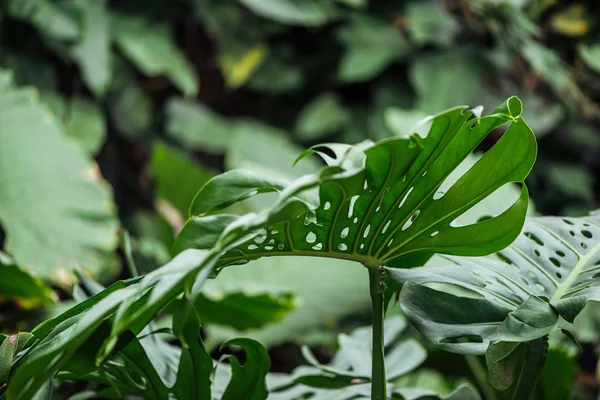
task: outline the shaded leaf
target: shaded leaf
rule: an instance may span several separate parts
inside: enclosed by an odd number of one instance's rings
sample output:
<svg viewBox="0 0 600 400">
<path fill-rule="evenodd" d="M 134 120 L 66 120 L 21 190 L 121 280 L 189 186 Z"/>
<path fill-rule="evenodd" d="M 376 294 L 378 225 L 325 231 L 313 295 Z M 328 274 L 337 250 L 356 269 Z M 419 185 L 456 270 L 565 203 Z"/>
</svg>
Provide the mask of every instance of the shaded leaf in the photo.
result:
<svg viewBox="0 0 600 400">
<path fill-rule="evenodd" d="M 23 308 L 28 309 L 55 302 L 56 297 L 51 289 L 45 285 L 40 279 L 34 277 L 14 264 L 11 258 L 0 252 L 0 275 L 2 278 L 0 281 L 0 302 L 7 301 L 13 301 Z"/>
<path fill-rule="evenodd" d="M 92 274 L 107 270 L 116 242 L 117 221 L 110 190 L 100 176 L 96 166 L 72 141 L 66 139 L 61 126 L 46 109 L 36 102 L 34 92 L 26 89 L 16 89 L 5 83 L 0 83 L 4 93 L 0 106 L 0 123 L 4 128 L 0 134 L 0 180 L 2 188 L 0 192 L 0 220 L 7 233 L 6 250 L 11 253 L 18 265 L 35 275 L 64 286 L 71 284 L 69 268 L 79 264 L 86 271 Z M 61 154 L 61 163 L 56 163 L 55 154 Z M 7 82 L 7 75 L 3 74 L 0 81 Z M 41 196 L 44 206 L 40 207 Z"/>
<path fill-rule="evenodd" d="M 330 93 L 326 93 L 313 100 L 302 109 L 296 121 L 296 132 L 301 139 L 311 140 L 322 138 L 343 128 L 349 121 L 350 116 L 342 104 L 340 98 L 334 94 Z"/>
<path fill-rule="evenodd" d="M 221 347 L 230 346 L 239 346 L 244 350 L 246 357 L 246 362 L 242 366 L 235 357 L 229 357 L 232 377 L 222 397 L 223 400 L 237 400 L 241 399 L 256 400 L 262 400 L 267 398 L 268 394 L 265 383 L 266 376 L 270 367 L 270 360 L 267 351 L 260 343 L 250 339 L 242 338 L 237 338 L 224 343 Z"/>
</svg>

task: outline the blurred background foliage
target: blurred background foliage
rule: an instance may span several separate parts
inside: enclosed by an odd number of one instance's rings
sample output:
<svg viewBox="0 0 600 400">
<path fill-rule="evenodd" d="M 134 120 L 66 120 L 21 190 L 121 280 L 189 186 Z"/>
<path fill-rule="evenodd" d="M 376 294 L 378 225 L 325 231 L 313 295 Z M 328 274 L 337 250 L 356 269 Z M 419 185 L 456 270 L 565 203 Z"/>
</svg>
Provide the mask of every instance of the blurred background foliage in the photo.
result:
<svg viewBox="0 0 600 400">
<path fill-rule="evenodd" d="M 77 280 L 73 267 L 105 284 L 137 272 L 125 269 L 121 228 L 131 233 L 130 247 L 139 273 L 146 273 L 169 260 L 173 238 L 187 217 L 187 208 L 198 189 L 217 172 L 243 167 L 290 179 L 315 170 L 320 164 L 311 159 L 291 168 L 301 148 L 323 141 L 356 142 L 412 133 L 414 125 L 426 116 L 460 104 L 492 109 L 512 94 L 524 100 L 524 117 L 539 138 L 539 161 L 527 182 L 538 213 L 581 216 L 598 206 L 600 187 L 600 6 L 596 1 L 537 0 L 434 0 L 428 1 L 300 0 L 4 0 L 0 13 L 0 240 L 5 252 L 0 253 L 0 330 L 24 329 L 68 305 L 73 283 Z M 213 346 L 241 332 L 272 346 L 288 343 L 335 343 L 336 327 L 355 326 L 369 308 L 364 272 L 341 261 L 273 258 L 225 270 L 201 298 L 208 343 Z M 258 210 L 271 199 L 260 197 L 228 211 L 239 213 Z M 587 323 L 582 336 L 596 343 L 600 324 Z M 273 352 L 274 365 L 284 369 L 290 354 Z M 594 372 L 594 352 L 587 362 Z"/>
</svg>

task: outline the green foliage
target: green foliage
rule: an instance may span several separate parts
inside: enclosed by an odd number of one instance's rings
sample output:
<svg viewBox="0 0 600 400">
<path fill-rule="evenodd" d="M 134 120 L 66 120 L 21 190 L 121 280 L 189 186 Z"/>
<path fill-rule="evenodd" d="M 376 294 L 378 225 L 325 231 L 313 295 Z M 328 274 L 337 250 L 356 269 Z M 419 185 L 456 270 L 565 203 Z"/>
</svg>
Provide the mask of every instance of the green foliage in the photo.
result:
<svg viewBox="0 0 600 400">
<path fill-rule="evenodd" d="M 519 238 L 509 247 L 494 255 L 480 258 L 447 257 L 448 265 L 417 268 L 409 270 L 389 270 L 390 277 L 398 282 L 407 282 L 403 287 L 400 300 L 402 307 L 421 332 L 439 346 L 447 350 L 461 353 L 486 354 L 492 385 L 502 389 L 511 386 L 523 344 L 544 337 L 557 328 L 568 329 L 560 325 L 560 318 L 572 322 L 588 302 L 598 300 L 597 271 L 600 265 L 599 218 L 595 214 L 588 217 L 576 218 L 538 217 L 527 221 Z"/>
</svg>

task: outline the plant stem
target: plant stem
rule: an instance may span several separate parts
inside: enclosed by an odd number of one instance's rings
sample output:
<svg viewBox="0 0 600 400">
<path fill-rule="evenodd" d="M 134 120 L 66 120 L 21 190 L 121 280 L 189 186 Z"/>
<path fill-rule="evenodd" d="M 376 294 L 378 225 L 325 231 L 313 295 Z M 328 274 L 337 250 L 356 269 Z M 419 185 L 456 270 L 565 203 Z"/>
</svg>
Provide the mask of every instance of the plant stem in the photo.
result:
<svg viewBox="0 0 600 400">
<path fill-rule="evenodd" d="M 486 400 L 497 400 L 497 396 L 492 387 L 488 384 L 488 380 L 487 373 L 485 369 L 482 365 L 477 355 L 466 355 L 465 358 L 470 369 L 476 381 Z"/>
<path fill-rule="evenodd" d="M 372 366 L 371 389 L 371 400 L 387 400 L 386 389 L 386 377 L 384 355 L 384 332 L 383 328 L 384 312 L 384 271 L 382 267 L 372 267 L 368 266 L 372 311 L 373 326 L 372 335 Z"/>
<path fill-rule="evenodd" d="M 542 371 L 545 361 L 547 353 L 548 337 L 546 336 L 527 343 L 526 345 L 525 356 L 517 385 L 513 394 L 512 400 L 529 400 L 533 394 Z"/>
</svg>

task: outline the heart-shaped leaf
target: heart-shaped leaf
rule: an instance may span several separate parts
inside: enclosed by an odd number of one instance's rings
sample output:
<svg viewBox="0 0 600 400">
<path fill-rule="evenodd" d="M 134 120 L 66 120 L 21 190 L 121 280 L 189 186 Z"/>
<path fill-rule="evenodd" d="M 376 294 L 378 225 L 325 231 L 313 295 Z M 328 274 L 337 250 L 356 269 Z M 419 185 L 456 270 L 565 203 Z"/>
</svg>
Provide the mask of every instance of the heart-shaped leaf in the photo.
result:
<svg viewBox="0 0 600 400">
<path fill-rule="evenodd" d="M 243 263 L 263 256 L 290 255 L 318 256 L 351 260 L 368 265 L 409 266 L 428 258 L 435 252 L 458 255 L 484 255 L 504 248 L 519 234 L 527 207 L 528 191 L 524 185 L 519 199 L 500 215 L 481 222 L 465 226 L 452 226 L 457 218 L 505 184 L 523 181 L 532 167 L 536 153 L 535 137 L 521 117 L 521 102 L 513 97 L 486 117 L 470 119 L 474 113 L 458 107 L 432 117 L 428 137 L 394 138 L 375 143 L 367 142 L 354 146 L 335 144 L 318 146 L 302 154 L 300 158 L 317 152 L 330 164 L 317 174 L 304 176 L 289 184 L 241 170 L 232 171 L 213 178 L 199 191 L 190 208 L 191 217 L 177 239 L 175 253 L 191 247 L 205 249 L 215 246 L 219 237 L 244 234 L 252 230 L 262 229 L 253 240 L 231 249 L 221 256 L 217 266 Z M 226 214 L 210 215 L 218 210 L 257 194 L 270 191 L 279 192 L 279 198 L 271 209 L 261 214 L 238 217 Z M 508 127 L 503 136 L 470 170 L 453 182 L 445 180 L 451 173 L 491 131 L 507 123 Z"/>
</svg>

